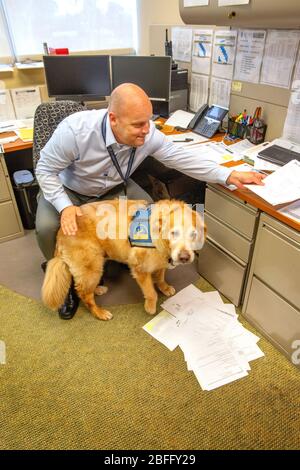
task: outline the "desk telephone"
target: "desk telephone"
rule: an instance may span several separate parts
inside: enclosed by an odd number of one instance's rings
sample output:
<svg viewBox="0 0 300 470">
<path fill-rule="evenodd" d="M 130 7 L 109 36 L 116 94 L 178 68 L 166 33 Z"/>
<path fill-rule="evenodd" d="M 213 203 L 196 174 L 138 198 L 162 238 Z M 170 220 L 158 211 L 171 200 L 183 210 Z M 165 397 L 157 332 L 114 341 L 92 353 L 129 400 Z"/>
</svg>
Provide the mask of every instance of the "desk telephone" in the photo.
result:
<svg viewBox="0 0 300 470">
<path fill-rule="evenodd" d="M 206 103 L 195 113 L 195 115 L 189 123 L 187 128 L 205 137 L 210 138 L 217 132 L 222 121 L 228 112 L 228 108 L 224 108 L 220 106 L 214 105 L 209 107 Z"/>
</svg>

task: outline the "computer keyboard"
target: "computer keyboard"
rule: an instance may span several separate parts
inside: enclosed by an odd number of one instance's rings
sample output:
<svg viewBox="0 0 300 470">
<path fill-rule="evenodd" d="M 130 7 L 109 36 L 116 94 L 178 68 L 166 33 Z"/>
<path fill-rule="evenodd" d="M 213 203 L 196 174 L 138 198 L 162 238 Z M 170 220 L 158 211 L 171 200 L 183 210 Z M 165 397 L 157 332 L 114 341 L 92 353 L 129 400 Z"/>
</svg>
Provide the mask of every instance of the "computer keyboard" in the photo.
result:
<svg viewBox="0 0 300 470">
<path fill-rule="evenodd" d="M 290 161 L 292 160 L 296 160 L 300 161 L 300 153 L 281 147 L 277 145 L 273 145 L 269 147 L 268 147 L 260 152 L 258 153 L 258 157 L 268 161 L 275 164 L 282 166 L 286 164 Z"/>
</svg>

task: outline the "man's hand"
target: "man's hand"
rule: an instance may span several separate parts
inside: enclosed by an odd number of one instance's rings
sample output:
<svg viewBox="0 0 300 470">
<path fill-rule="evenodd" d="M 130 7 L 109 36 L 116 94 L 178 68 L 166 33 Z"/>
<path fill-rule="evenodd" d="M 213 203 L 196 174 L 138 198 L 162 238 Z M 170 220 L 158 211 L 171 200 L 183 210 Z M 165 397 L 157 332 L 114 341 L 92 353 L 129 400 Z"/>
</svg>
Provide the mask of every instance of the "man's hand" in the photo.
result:
<svg viewBox="0 0 300 470">
<path fill-rule="evenodd" d="M 244 188 L 244 184 L 249 184 L 251 183 L 259 185 L 263 185 L 265 184 L 261 181 L 266 177 L 266 175 L 256 172 L 239 172 L 234 170 L 229 176 L 226 181 L 226 184 L 230 185 L 231 184 L 232 184 L 238 187 L 236 188 L 242 189 Z"/>
<path fill-rule="evenodd" d="M 61 213 L 61 227 L 64 234 L 65 235 L 75 235 L 77 231 L 77 225 L 76 219 L 77 215 L 78 217 L 83 215 L 81 210 L 80 207 L 74 206 L 67 206 Z"/>
</svg>

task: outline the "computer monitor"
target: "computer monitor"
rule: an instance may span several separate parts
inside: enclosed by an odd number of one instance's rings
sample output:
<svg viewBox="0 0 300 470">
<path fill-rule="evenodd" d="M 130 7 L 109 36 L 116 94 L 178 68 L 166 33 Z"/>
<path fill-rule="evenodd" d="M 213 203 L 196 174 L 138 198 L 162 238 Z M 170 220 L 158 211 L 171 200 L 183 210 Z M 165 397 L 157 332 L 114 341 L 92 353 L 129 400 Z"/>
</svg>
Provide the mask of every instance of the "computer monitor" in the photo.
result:
<svg viewBox="0 0 300 470">
<path fill-rule="evenodd" d="M 109 59 L 109 55 L 49 55 L 43 57 L 46 80 L 49 97 L 54 97 L 58 99 L 69 99 L 77 101 L 89 101 L 100 100 L 111 94 L 111 85 Z"/>
<path fill-rule="evenodd" d="M 112 89 L 123 83 L 133 83 L 139 86 L 144 90 L 151 100 L 168 101 L 170 97 L 171 75 L 171 57 L 161 56 L 111 56 L 112 78 Z"/>
</svg>

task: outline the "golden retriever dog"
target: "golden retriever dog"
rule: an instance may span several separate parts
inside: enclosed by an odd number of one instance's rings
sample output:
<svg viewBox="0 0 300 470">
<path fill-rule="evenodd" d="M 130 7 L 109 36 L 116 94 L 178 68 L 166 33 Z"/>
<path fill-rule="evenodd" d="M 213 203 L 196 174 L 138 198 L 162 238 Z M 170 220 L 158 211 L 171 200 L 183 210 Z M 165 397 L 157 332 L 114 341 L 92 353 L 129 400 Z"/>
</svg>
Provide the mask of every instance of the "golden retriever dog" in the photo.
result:
<svg viewBox="0 0 300 470">
<path fill-rule="evenodd" d="M 83 215 L 77 218 L 78 230 L 74 236 L 64 235 L 61 229 L 58 231 L 55 255 L 48 263 L 42 290 L 43 303 L 52 309 L 56 309 L 63 304 L 73 278 L 76 290 L 80 298 L 95 317 L 102 320 L 112 319 L 112 314 L 107 310 L 97 305 L 94 296 L 104 294 L 108 288 L 98 285 L 103 273 L 103 269 L 106 259 L 114 260 L 128 265 L 133 276 L 142 290 L 145 299 L 144 308 L 150 314 L 156 314 L 157 294 L 154 285 L 166 296 L 172 296 L 176 290 L 165 281 L 165 270 L 184 264 L 193 262 L 196 250 L 202 249 L 206 233 L 202 216 L 181 201 L 171 200 L 158 201 L 150 206 L 146 201 L 120 199 L 89 203 L 81 206 Z M 144 229 L 147 222 L 136 221 L 134 215 L 149 213 L 148 220 L 148 233 Z M 129 235 L 134 223 L 137 230 L 133 230 L 133 238 L 129 239 Z M 152 247 L 147 246 L 149 236 Z"/>
</svg>

